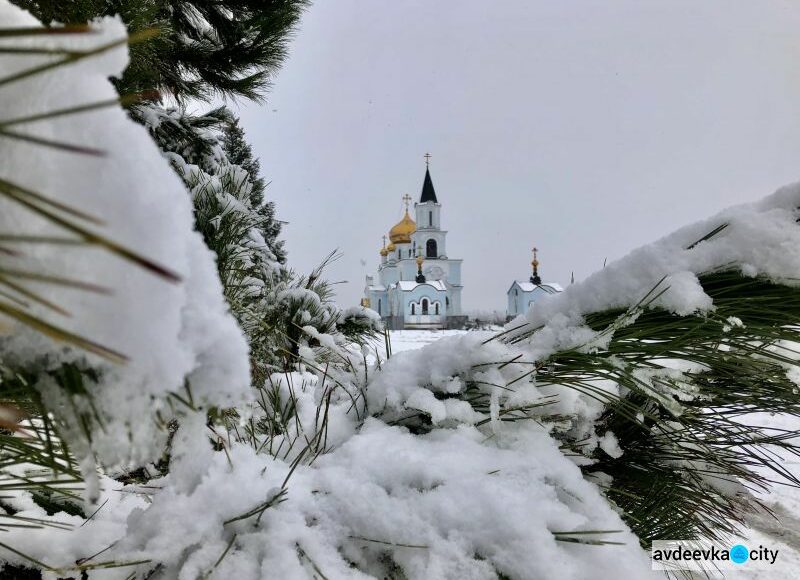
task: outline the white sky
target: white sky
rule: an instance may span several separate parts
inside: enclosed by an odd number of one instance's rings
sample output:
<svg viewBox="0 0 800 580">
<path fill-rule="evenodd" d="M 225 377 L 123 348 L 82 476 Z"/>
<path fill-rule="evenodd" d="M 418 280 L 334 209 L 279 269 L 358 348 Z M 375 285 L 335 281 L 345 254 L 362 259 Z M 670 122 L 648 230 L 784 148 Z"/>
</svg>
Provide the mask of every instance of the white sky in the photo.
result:
<svg viewBox="0 0 800 580">
<path fill-rule="evenodd" d="M 729 0 L 613 0 L 591 1 L 555 0 L 318 0 L 307 12 L 266 105 L 243 105 L 239 113 L 269 185 L 267 195 L 277 203 L 292 268 L 307 272 L 335 247 L 345 255 L 326 272 L 330 280 L 347 280 L 337 290 L 343 307 L 359 301 L 366 276 L 377 268 L 381 237 L 402 215 L 402 194 L 418 198 L 424 174 L 423 154 L 430 150 L 432 177 L 442 209 L 442 226 L 448 230 L 448 256 L 463 259 L 464 309 L 505 309 L 505 293 L 513 278 L 528 278 L 531 246 L 538 245 L 544 280 L 568 284 L 571 270 L 578 280 L 636 247 L 735 203 L 755 200 L 800 177 L 800 2 Z"/>
</svg>

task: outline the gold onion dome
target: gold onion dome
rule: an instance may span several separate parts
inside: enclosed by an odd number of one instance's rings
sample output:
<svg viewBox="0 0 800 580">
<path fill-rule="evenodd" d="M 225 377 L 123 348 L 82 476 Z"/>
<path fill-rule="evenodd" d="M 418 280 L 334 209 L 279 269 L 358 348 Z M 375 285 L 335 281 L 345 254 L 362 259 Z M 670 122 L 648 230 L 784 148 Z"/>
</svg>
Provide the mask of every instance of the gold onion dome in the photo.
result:
<svg viewBox="0 0 800 580">
<path fill-rule="evenodd" d="M 389 251 L 386 247 L 383 247 L 379 252 L 382 257 L 386 257 L 388 255 Z"/>
<path fill-rule="evenodd" d="M 394 244 L 390 242 L 386 249 L 390 252 L 393 252 L 396 248 Z"/>
<path fill-rule="evenodd" d="M 389 232 L 389 238 L 392 243 L 390 245 L 397 243 L 411 243 L 411 236 L 416 230 L 416 224 L 410 217 L 407 208 L 405 214 L 402 220 L 394 226 L 393 226 Z"/>
</svg>

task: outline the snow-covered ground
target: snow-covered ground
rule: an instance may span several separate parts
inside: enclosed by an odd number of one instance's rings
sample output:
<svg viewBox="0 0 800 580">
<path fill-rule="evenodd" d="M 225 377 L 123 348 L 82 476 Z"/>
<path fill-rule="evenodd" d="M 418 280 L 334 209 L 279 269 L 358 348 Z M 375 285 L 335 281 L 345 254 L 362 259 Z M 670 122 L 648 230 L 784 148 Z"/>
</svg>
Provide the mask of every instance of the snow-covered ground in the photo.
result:
<svg viewBox="0 0 800 580">
<path fill-rule="evenodd" d="M 770 492 L 759 496 L 760 500 L 774 512 L 776 517 L 764 513 L 749 518 L 751 529 L 741 537 L 731 544 L 742 543 L 752 549 L 756 549 L 761 546 L 780 552 L 775 564 L 765 568 L 752 567 L 724 574 L 726 578 L 748 578 L 754 580 L 766 580 L 791 579 L 800 577 L 800 489 L 785 485 L 775 485 Z M 391 331 L 390 336 L 392 352 L 396 353 L 421 348 L 445 337 L 457 335 L 466 332 L 458 330 L 428 331 L 406 330 L 408 331 Z M 800 419 L 789 415 L 773 416 L 764 414 L 751 416 L 748 422 L 783 429 L 791 429 L 800 432 Z M 783 459 L 783 464 L 786 469 L 794 473 L 800 473 L 800 458 L 777 451 Z M 380 349 L 383 350 L 382 340 Z"/>
<path fill-rule="evenodd" d="M 776 563 L 768 569 L 759 569 L 748 572 L 744 570 L 732 577 L 750 578 L 759 580 L 796 578 L 800 576 L 800 489 L 786 485 L 775 485 L 770 492 L 759 496 L 760 500 L 775 513 L 775 518 L 768 514 L 758 514 L 749 518 L 751 528 L 742 542 L 749 547 L 756 548 L 760 545 L 780 550 Z M 765 425 L 775 428 L 800 431 L 800 418 L 784 415 L 757 414 L 748 417 L 748 424 Z M 779 450 L 775 452 L 782 458 L 784 468 L 795 474 L 800 473 L 800 458 Z"/>
<path fill-rule="evenodd" d="M 457 330 L 440 330 L 436 331 L 416 330 L 404 330 L 402 331 L 390 331 L 390 337 L 392 352 L 394 353 L 421 348 L 442 338 L 462 334 L 467 331 Z"/>
</svg>

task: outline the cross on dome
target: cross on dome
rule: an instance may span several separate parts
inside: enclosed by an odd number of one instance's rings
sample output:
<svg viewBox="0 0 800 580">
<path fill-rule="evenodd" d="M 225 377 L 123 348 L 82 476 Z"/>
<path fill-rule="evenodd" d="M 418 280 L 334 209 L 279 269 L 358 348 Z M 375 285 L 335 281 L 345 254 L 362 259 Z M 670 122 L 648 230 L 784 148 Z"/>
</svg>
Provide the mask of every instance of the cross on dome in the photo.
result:
<svg viewBox="0 0 800 580">
<path fill-rule="evenodd" d="M 402 198 L 405 204 L 405 213 L 401 221 L 391 228 L 389 232 L 389 238 L 392 244 L 411 243 L 411 236 L 416 230 L 416 224 L 410 217 L 408 209 L 409 204 L 412 199 L 410 195 L 406 194 Z"/>
<path fill-rule="evenodd" d="M 533 259 L 531 263 L 532 267 L 532 275 L 530 278 L 530 282 L 537 285 L 541 284 L 541 279 L 538 272 L 538 268 L 539 262 L 537 256 L 538 248 L 534 247 L 532 250 L 533 254 Z"/>
</svg>

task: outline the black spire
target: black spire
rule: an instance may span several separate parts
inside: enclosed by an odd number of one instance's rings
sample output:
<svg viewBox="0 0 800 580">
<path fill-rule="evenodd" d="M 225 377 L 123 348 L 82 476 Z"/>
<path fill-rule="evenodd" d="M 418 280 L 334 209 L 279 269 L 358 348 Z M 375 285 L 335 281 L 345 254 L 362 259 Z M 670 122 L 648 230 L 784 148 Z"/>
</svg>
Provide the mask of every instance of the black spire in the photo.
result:
<svg viewBox="0 0 800 580">
<path fill-rule="evenodd" d="M 420 199 L 420 203 L 423 203 L 431 201 L 435 203 L 439 203 L 438 202 L 434 188 L 428 168 L 426 166 L 426 172 L 423 185 Z"/>
</svg>

